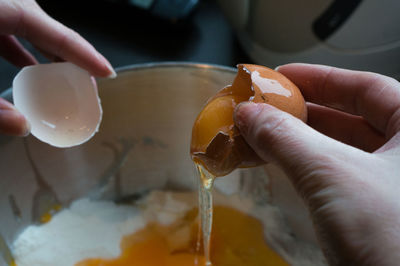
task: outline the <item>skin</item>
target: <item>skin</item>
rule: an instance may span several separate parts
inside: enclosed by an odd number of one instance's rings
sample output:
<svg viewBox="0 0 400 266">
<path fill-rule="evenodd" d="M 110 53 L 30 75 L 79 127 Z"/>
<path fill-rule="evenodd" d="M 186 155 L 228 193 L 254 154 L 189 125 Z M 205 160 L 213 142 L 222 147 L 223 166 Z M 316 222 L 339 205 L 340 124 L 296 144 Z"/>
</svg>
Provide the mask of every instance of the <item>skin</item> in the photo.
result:
<svg viewBox="0 0 400 266">
<path fill-rule="evenodd" d="M 34 56 L 22 46 L 15 36 L 26 39 L 51 61 L 69 61 L 85 69 L 94 76 L 105 77 L 115 77 L 115 72 L 110 63 L 90 44 L 77 33 L 48 16 L 38 5 L 34 0 L 0 0 L 0 56 L 18 67 L 22 67 L 39 63 Z M 30 129 L 29 125 L 23 116 L 9 103 L 2 99 L 0 101 L 0 133 L 8 135 L 23 136 L 29 134 Z"/>
<path fill-rule="evenodd" d="M 243 103 L 235 111 L 235 121 L 244 137 L 260 157 L 267 161 L 276 162 L 284 169 L 298 193 L 301 195 L 309 209 L 320 244 L 328 260 L 331 265 L 399 265 L 400 255 L 400 84 L 394 79 L 374 73 L 353 71 L 318 65 L 291 64 L 279 67 L 278 71 L 284 74 L 298 86 L 308 103 L 309 120 L 308 125 L 288 114 L 266 104 Z"/>
</svg>

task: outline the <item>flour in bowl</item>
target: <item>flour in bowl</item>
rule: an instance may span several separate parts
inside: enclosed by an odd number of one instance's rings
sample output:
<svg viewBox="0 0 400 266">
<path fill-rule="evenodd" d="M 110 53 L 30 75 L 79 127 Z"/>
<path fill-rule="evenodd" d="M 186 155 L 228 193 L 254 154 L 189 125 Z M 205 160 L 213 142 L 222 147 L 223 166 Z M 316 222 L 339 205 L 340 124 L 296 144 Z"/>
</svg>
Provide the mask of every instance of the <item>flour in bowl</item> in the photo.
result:
<svg viewBox="0 0 400 266">
<path fill-rule="evenodd" d="M 94 258 L 109 259 L 118 258 L 123 252 L 121 244 L 124 237 L 146 231 L 149 225 L 158 224 L 164 229 L 171 225 L 175 227 L 176 231 L 167 229 L 166 239 L 169 246 L 166 248 L 180 250 L 189 243 L 190 227 L 197 222 L 196 216 L 192 217 L 192 221 L 188 224 L 187 214 L 197 207 L 197 195 L 193 192 L 176 192 L 154 191 L 133 205 L 119 205 L 109 201 L 93 201 L 86 198 L 75 201 L 70 207 L 59 212 L 47 224 L 30 226 L 14 241 L 13 252 L 17 266 L 72 266 L 85 260 Z M 228 196 L 215 192 L 215 206 L 224 206 L 241 212 L 245 215 L 256 218 L 261 222 L 265 238 L 290 265 L 304 266 L 317 265 L 326 265 L 320 250 L 314 246 L 300 242 L 293 237 L 285 226 L 277 208 L 269 205 L 258 206 L 251 199 L 234 195 Z M 237 233 L 243 229 L 238 228 L 232 234 Z M 159 256 L 151 251 L 152 257 Z M 186 222 L 186 226 L 181 226 Z"/>
</svg>

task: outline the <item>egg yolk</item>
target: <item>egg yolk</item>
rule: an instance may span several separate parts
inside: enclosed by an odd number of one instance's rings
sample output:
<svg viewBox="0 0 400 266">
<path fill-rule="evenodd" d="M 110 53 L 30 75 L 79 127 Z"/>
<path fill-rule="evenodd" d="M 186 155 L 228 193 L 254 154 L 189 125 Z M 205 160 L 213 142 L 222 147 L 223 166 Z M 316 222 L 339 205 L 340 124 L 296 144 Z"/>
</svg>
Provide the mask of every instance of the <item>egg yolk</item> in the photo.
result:
<svg viewBox="0 0 400 266">
<path fill-rule="evenodd" d="M 40 223 L 42 223 L 42 224 L 50 222 L 53 217 L 54 214 L 58 212 L 62 209 L 62 206 L 60 204 L 56 204 L 52 206 L 48 209 L 48 211 L 41 215 L 40 219 Z"/>
<path fill-rule="evenodd" d="M 113 259 L 92 258 L 79 262 L 75 266 L 122 266 L 126 265 L 145 266 L 204 266 L 206 262 L 203 255 L 202 241 L 197 241 L 200 236 L 198 229 L 197 209 L 193 209 L 185 214 L 184 218 L 169 226 L 154 224 L 148 225 L 143 229 L 123 238 L 121 245 L 121 255 Z M 220 206 L 215 206 L 214 211 L 213 230 L 211 236 L 211 261 L 213 266 L 241 266 L 245 265 L 250 266 L 269 265 L 274 266 L 289 265 L 277 253 L 268 246 L 264 238 L 263 225 L 256 219 L 232 208 Z"/>
<path fill-rule="evenodd" d="M 242 99 L 233 95 L 227 95 L 216 99 L 211 103 L 204 108 L 198 119 L 198 126 L 194 132 L 193 130 L 193 137 L 197 141 L 192 145 L 192 150 L 205 150 L 208 145 L 219 132 L 227 132 L 228 135 L 230 131 L 232 131 L 234 123 L 233 120 L 233 114 L 235 106 L 239 103 Z"/>
</svg>

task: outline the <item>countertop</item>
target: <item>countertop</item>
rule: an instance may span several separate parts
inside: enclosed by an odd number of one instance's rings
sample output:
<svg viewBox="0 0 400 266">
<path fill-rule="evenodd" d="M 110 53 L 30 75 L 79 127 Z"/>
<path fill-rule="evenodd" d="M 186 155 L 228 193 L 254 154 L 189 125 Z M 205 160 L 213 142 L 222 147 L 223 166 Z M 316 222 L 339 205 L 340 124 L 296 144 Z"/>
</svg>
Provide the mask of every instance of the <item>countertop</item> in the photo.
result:
<svg viewBox="0 0 400 266">
<path fill-rule="evenodd" d="M 131 6 L 115 4 L 111 1 L 94 0 L 80 1 L 76 0 L 64 1 L 47 1 L 43 0 L 38 2 L 47 13 L 57 20 L 78 32 L 100 51 L 111 63 L 115 67 L 139 63 L 171 61 L 188 61 L 233 66 L 241 62 L 252 62 L 245 54 L 239 45 L 232 30 L 215 1 L 211 0 L 200 0 L 195 10 L 185 19 L 178 21 L 163 20 L 153 16 L 147 12 Z M 0 91 L 10 87 L 13 78 L 20 69 L 0 58 Z M 28 43 L 21 40 L 26 47 L 43 63 L 48 61 L 42 56 Z"/>
</svg>

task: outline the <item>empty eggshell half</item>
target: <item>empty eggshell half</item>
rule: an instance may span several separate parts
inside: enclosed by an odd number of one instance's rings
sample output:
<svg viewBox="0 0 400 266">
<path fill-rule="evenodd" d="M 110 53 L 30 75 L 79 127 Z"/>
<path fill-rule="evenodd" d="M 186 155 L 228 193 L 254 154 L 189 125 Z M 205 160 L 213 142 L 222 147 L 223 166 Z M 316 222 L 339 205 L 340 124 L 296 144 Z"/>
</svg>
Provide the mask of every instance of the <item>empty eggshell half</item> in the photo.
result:
<svg viewBox="0 0 400 266">
<path fill-rule="evenodd" d="M 31 133 L 40 140 L 56 147 L 69 147 L 81 144 L 90 139 L 98 130 L 102 116 L 102 110 L 97 90 L 95 81 L 88 72 L 73 64 L 68 62 L 64 63 L 56 63 L 36 65 L 26 67 L 21 70 L 14 79 L 13 84 L 13 97 L 15 106 L 27 119 L 31 126 Z"/>
</svg>

